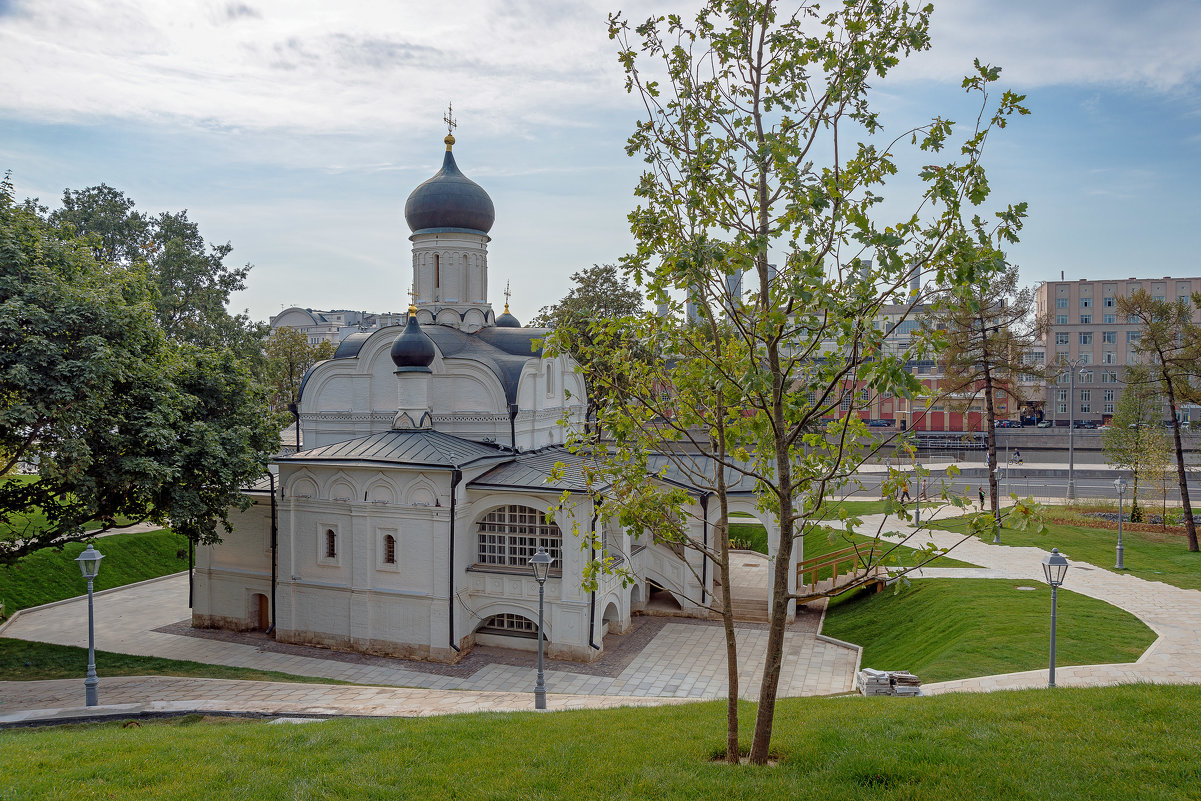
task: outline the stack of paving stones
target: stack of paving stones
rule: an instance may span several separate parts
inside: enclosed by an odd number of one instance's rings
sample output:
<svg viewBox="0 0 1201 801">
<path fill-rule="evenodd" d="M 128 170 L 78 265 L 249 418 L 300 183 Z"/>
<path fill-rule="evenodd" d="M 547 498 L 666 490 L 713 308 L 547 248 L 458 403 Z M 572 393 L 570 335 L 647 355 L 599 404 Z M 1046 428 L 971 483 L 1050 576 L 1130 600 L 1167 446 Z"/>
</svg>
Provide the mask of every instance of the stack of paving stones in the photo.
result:
<svg viewBox="0 0 1201 801">
<path fill-rule="evenodd" d="M 921 694 L 921 682 L 919 678 L 907 671 L 885 671 L 865 668 L 856 675 L 856 689 L 865 696 L 889 695 L 900 696 L 916 696 Z"/>
</svg>

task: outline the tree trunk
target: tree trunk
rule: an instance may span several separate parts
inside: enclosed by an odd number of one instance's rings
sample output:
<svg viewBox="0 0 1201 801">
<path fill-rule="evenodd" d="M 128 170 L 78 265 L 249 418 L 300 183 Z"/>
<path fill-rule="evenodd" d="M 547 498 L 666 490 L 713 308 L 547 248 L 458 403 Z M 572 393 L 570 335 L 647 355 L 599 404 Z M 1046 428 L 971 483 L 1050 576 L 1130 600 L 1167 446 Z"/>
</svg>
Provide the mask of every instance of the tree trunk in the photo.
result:
<svg viewBox="0 0 1201 801">
<path fill-rule="evenodd" d="M 1190 498 L 1188 493 L 1187 478 L 1179 424 L 1177 417 L 1177 408 L 1173 385 L 1165 368 L 1162 373 L 1164 386 L 1167 390 L 1170 410 L 1172 417 L 1172 426 L 1178 481 L 1184 515 L 1189 552 L 1197 552 L 1199 548 L 1195 522 L 1193 516 Z"/>
<path fill-rule="evenodd" d="M 985 350 L 984 367 L 985 401 L 988 448 L 988 467 L 989 495 L 994 515 L 996 530 L 1000 529 L 1001 520 L 998 500 L 997 463 L 997 452 L 996 443 L 997 435 L 992 374 L 989 365 L 987 352 Z"/>
<path fill-rule="evenodd" d="M 728 681 L 726 762 L 737 765 L 740 760 L 738 704 L 740 691 L 738 671 L 736 635 L 733 616 L 730 579 L 729 532 L 728 502 L 724 490 L 718 495 L 720 507 L 719 519 L 714 533 L 719 539 L 719 573 L 722 585 L 721 594 L 723 628 L 725 637 Z"/>
</svg>

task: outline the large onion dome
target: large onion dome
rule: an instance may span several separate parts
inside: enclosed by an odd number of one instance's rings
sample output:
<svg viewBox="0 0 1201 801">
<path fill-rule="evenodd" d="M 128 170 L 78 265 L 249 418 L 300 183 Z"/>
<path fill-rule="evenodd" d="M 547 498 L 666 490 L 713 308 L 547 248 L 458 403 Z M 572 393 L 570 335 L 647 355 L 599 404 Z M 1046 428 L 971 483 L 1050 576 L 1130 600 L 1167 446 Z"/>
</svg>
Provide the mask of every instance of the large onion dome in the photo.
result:
<svg viewBox="0 0 1201 801">
<path fill-rule="evenodd" d="M 429 366 L 434 360 L 436 353 L 434 343 L 422 330 L 416 319 L 415 309 L 411 307 L 407 325 L 402 333 L 394 340 L 390 352 L 391 358 L 399 371 L 416 372 L 429 372 Z"/>
<path fill-rule="evenodd" d="M 413 190 L 406 202 L 405 215 L 407 223 L 413 232 L 434 229 L 463 229 L 487 234 L 494 222 L 495 214 L 493 203 L 486 191 L 461 173 L 450 150 L 455 138 L 449 134 L 445 139 L 447 147 L 442 168 L 432 177 Z"/>
</svg>

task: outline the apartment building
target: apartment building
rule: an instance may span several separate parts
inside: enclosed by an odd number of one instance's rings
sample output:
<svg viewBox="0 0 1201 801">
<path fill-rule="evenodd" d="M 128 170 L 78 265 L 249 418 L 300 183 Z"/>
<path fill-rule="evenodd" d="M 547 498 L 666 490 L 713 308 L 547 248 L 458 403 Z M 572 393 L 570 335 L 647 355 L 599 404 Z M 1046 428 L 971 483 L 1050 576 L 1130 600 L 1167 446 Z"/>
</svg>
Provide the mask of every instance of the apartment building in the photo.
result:
<svg viewBox="0 0 1201 801">
<path fill-rule="evenodd" d="M 1045 418 L 1066 426 L 1069 419 L 1108 422 L 1112 416 L 1124 385 L 1126 368 L 1136 361 L 1140 325 L 1117 312 L 1117 299 L 1144 290 L 1157 299 L 1171 301 L 1191 297 L 1192 293 L 1201 290 L 1201 278 L 1180 278 L 1164 277 L 1159 279 L 1089 280 L 1044 282 L 1036 289 L 1036 310 L 1050 325 L 1044 348 L 1047 363 L 1079 363 L 1074 392 L 1066 372 L 1046 386 Z M 1201 420 L 1201 408 L 1187 407 L 1181 410 L 1182 419 Z M 1201 314 L 1194 318 L 1201 323 Z"/>
</svg>

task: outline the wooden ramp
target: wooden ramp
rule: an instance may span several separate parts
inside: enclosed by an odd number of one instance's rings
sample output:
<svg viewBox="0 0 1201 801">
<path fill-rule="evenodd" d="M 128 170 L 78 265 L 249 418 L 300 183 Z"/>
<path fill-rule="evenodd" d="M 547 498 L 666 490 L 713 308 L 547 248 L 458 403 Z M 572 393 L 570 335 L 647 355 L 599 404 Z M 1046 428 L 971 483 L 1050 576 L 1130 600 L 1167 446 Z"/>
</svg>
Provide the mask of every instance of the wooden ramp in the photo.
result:
<svg viewBox="0 0 1201 801">
<path fill-rule="evenodd" d="M 878 591 L 884 587 L 887 579 L 887 571 L 877 563 L 882 553 L 880 546 L 874 542 L 855 545 L 797 563 L 797 593 L 830 593 L 837 595 L 850 590 L 866 586 Z"/>
</svg>

